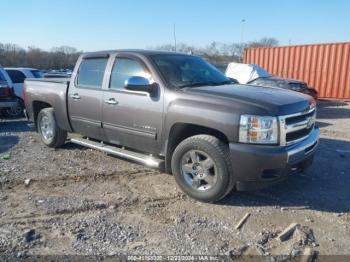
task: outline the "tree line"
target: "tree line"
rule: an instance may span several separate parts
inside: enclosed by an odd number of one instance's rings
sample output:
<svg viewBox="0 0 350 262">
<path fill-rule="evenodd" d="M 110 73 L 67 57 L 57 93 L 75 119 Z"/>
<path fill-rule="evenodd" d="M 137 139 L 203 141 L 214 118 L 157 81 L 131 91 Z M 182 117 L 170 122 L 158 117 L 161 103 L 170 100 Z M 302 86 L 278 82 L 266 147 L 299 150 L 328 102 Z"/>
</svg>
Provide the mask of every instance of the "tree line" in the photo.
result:
<svg viewBox="0 0 350 262">
<path fill-rule="evenodd" d="M 28 67 L 40 69 L 71 69 L 74 67 L 75 63 L 81 52 L 77 51 L 77 49 L 72 47 L 67 46 L 55 47 L 48 51 L 43 50 L 39 48 L 34 47 L 30 47 L 26 49 L 14 44 L 4 44 L 0 43 L 0 64 L 5 67 Z"/>
<path fill-rule="evenodd" d="M 169 44 L 161 45 L 151 49 L 166 51 L 175 51 L 184 53 L 188 53 L 200 56 L 204 58 L 214 64 L 226 64 L 230 62 L 243 62 L 244 50 L 246 48 L 271 47 L 279 45 L 279 41 L 274 38 L 265 37 L 259 40 L 242 43 L 233 43 L 229 44 L 218 42 L 213 42 L 205 47 L 198 47 L 185 44 L 181 43 L 176 45 Z"/>
<path fill-rule="evenodd" d="M 67 46 L 55 47 L 48 51 L 35 47 L 30 47 L 26 49 L 14 44 L 4 44 L 0 43 L 0 65 L 7 67 L 30 67 L 40 69 L 73 69 L 77 59 L 82 52 L 77 50 L 76 48 Z M 203 47 L 197 47 L 182 43 L 176 45 L 166 44 L 149 48 L 152 49 L 166 51 L 174 51 L 191 54 L 198 55 L 215 64 L 226 64 L 233 61 L 238 62 L 243 62 L 244 48 L 267 47 L 277 46 L 279 43 L 277 39 L 265 37 L 257 41 L 253 41 L 244 43 L 234 43 L 228 44 L 217 42 L 213 42 L 207 46 Z"/>
</svg>

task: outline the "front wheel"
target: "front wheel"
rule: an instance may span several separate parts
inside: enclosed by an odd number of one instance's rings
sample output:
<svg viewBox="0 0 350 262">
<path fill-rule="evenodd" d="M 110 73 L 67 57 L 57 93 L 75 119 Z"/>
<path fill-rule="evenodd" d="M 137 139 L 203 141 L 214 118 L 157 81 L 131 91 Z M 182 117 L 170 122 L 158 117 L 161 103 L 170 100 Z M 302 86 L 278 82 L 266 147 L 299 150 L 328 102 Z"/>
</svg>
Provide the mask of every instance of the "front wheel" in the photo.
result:
<svg viewBox="0 0 350 262">
<path fill-rule="evenodd" d="M 57 124 L 53 108 L 45 108 L 40 111 L 38 115 L 37 122 L 37 129 L 41 139 L 44 144 L 49 147 L 55 148 L 63 145 L 65 142 L 67 138 L 67 132 L 59 127 Z"/>
<path fill-rule="evenodd" d="M 223 198 L 232 190 L 234 183 L 229 152 L 227 145 L 215 137 L 207 135 L 196 135 L 185 140 L 180 143 L 175 150 L 172 157 L 172 172 L 180 188 L 191 197 L 200 201 L 207 202 L 215 202 Z"/>
</svg>

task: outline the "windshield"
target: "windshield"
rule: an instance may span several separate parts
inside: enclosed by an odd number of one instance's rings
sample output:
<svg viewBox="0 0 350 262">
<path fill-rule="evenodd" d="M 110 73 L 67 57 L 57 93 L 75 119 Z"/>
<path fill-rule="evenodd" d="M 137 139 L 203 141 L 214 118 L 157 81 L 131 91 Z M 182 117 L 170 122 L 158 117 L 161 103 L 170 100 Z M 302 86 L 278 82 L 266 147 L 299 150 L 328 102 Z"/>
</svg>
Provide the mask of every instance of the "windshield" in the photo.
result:
<svg viewBox="0 0 350 262">
<path fill-rule="evenodd" d="M 153 55 L 152 58 L 158 67 L 166 81 L 173 86 L 178 88 L 211 85 L 219 85 L 228 84 L 232 81 L 228 78 L 216 68 L 204 60 L 198 57 L 186 55 L 170 54 L 165 55 L 161 54 L 162 55 Z"/>
</svg>

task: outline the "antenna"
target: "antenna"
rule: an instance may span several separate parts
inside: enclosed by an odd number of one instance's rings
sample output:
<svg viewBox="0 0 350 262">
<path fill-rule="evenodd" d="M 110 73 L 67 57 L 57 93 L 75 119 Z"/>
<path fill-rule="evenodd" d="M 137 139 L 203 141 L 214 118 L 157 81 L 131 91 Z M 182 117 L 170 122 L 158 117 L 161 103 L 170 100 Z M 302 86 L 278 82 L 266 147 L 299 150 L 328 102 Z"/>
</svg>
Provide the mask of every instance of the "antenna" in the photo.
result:
<svg viewBox="0 0 350 262">
<path fill-rule="evenodd" d="M 243 19 L 241 21 L 241 44 L 243 44 L 244 40 L 244 25 L 246 21 L 247 20 Z"/>
</svg>

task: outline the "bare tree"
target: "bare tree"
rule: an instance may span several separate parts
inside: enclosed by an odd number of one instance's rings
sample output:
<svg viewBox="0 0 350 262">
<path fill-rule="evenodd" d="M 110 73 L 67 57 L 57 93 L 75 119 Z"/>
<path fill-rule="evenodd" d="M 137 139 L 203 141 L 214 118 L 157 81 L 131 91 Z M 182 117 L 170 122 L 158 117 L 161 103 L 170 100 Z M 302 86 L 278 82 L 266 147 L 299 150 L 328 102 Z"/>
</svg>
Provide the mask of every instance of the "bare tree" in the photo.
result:
<svg viewBox="0 0 350 262">
<path fill-rule="evenodd" d="M 270 47 L 277 46 L 279 45 L 279 41 L 275 38 L 271 38 L 265 37 L 257 41 L 255 41 L 248 43 L 248 47 L 252 48 L 259 47 Z"/>
<path fill-rule="evenodd" d="M 12 44 L 0 44 L 0 64 L 7 67 L 32 67 L 40 69 L 54 69 L 69 68 L 73 68 L 77 59 L 80 54 L 75 48 L 67 46 L 55 47 L 49 52 L 33 46 L 31 46 L 26 50 L 16 45 Z"/>
<path fill-rule="evenodd" d="M 73 68 L 80 53 L 76 48 L 68 46 L 53 47 L 49 52 L 36 47 L 31 46 L 26 50 L 14 44 L 4 44 L 0 43 L 0 65 L 11 67 L 32 67 L 40 69 L 50 69 Z M 232 43 L 228 44 L 215 41 L 204 47 L 197 47 L 181 43 L 177 44 L 177 52 L 179 52 L 198 55 L 215 64 L 226 64 L 233 61 L 239 62 L 243 61 L 244 48 L 267 47 L 277 46 L 279 43 L 277 39 L 269 37 L 265 37 L 259 40 L 245 43 Z M 175 46 L 171 44 L 165 44 L 151 49 L 166 51 L 175 51 Z"/>
</svg>

